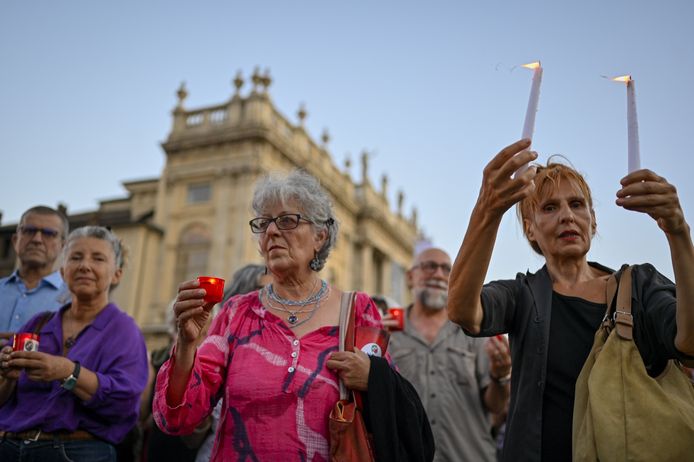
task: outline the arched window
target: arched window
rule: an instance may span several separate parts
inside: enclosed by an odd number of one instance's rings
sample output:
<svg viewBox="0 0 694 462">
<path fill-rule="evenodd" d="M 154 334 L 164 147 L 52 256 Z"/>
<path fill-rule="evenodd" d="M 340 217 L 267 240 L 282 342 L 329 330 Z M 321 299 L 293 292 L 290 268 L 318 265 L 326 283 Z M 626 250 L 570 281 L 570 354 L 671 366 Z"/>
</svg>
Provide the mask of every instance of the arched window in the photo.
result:
<svg viewBox="0 0 694 462">
<path fill-rule="evenodd" d="M 176 269 L 177 281 L 184 281 L 193 279 L 200 275 L 205 275 L 208 270 L 208 262 L 211 243 L 211 234 L 207 226 L 200 224 L 191 224 L 184 229 L 180 237 L 177 252 L 177 262 Z"/>
</svg>

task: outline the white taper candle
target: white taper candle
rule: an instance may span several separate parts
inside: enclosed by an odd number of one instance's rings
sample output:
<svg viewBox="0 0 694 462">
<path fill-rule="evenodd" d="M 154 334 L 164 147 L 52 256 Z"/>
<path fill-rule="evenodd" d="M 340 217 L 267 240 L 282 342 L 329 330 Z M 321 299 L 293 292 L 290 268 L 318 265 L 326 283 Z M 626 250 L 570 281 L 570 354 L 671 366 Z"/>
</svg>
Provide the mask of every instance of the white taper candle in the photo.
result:
<svg viewBox="0 0 694 462">
<path fill-rule="evenodd" d="M 539 61 L 538 62 L 522 65 L 525 67 L 534 70 L 531 88 L 525 118 L 522 134 L 522 138 L 532 139 L 534 131 L 535 120 L 539 102 L 540 88 L 542 78 L 543 70 Z"/>
<path fill-rule="evenodd" d="M 634 81 L 630 75 L 616 77 L 611 80 L 626 83 L 627 93 L 627 118 L 628 140 L 628 173 L 631 173 L 641 168 L 640 157 L 639 135 L 635 93 L 635 86 Z"/>
<path fill-rule="evenodd" d="M 539 102 L 540 88 L 543 71 L 540 61 L 532 63 L 524 64 L 523 67 L 534 70 L 530 93 L 523 127 L 522 136 L 523 139 L 532 139 L 534 131 L 535 120 Z M 521 175 L 529 166 L 526 164 L 522 166 L 515 172 L 514 177 Z"/>
</svg>

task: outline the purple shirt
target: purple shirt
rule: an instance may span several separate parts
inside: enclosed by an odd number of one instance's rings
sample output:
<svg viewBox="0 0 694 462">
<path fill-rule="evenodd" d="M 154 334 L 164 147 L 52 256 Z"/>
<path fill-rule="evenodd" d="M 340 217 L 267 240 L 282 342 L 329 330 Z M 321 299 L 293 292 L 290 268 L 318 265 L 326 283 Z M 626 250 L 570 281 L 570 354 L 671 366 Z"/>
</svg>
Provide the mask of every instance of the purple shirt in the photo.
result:
<svg viewBox="0 0 694 462">
<path fill-rule="evenodd" d="M 106 441 L 113 443 L 120 442 L 135 424 L 138 415 L 140 396 L 146 385 L 148 374 L 148 358 L 143 336 L 133 319 L 113 304 L 108 304 L 80 334 L 67 356 L 71 360 L 80 362 L 81 366 L 95 373 L 99 382 L 98 390 L 89 401 L 82 401 L 72 392 L 62 388 L 60 381 L 47 382 L 31 381 L 22 372 L 13 395 L 0 408 L 0 430 L 16 432 L 37 429 L 47 432 L 85 430 Z M 58 356 L 62 354 L 62 314 L 71 304 L 60 309 L 41 329 L 39 351 Z M 21 329 L 25 332 L 32 332 L 37 321 L 35 316 Z"/>
</svg>

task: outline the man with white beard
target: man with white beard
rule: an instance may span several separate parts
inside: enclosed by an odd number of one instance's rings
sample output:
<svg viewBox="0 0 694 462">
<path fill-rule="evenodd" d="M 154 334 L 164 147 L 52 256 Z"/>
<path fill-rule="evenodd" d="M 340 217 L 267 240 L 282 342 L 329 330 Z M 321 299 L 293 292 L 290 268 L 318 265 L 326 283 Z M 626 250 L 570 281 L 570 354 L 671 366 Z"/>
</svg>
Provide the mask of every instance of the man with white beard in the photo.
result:
<svg viewBox="0 0 694 462">
<path fill-rule="evenodd" d="M 442 249 L 429 248 L 417 255 L 413 267 L 406 273 L 408 286 L 412 291 L 414 302 L 406 311 L 404 330 L 391 333 L 389 351 L 401 374 L 411 382 L 418 392 L 428 415 L 436 444 L 435 461 L 496 461 L 496 447 L 490 431 L 489 414 L 504 411 L 510 392 L 511 359 L 507 341 L 504 337 L 487 339 L 467 337 L 460 327 L 449 321 L 446 310 L 448 285 L 452 259 Z"/>
</svg>

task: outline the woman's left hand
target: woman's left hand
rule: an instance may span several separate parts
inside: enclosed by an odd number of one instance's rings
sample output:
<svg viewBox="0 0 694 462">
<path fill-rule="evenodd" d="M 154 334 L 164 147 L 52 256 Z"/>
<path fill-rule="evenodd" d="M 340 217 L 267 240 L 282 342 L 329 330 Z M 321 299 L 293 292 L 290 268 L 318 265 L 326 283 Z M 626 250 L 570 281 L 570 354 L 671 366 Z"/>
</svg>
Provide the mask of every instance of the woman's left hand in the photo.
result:
<svg viewBox="0 0 694 462">
<path fill-rule="evenodd" d="M 56 380 L 62 380 L 69 376 L 74 369 L 74 362 L 65 357 L 60 356 L 56 356 L 41 352 L 37 352 L 15 351 L 10 354 L 9 366 L 24 369 L 29 380 L 48 382 Z"/>
<path fill-rule="evenodd" d="M 650 170 L 645 169 L 633 172 L 621 180 L 622 188 L 617 193 L 616 204 L 628 210 L 646 213 L 654 219 L 665 233 L 673 235 L 684 232 L 688 233 L 689 229 L 684 217 L 675 186 L 671 185 L 665 178 L 659 176 Z"/>
<path fill-rule="evenodd" d="M 331 355 L 326 365 L 328 368 L 336 370 L 340 378 L 348 389 L 358 391 L 366 391 L 368 388 L 368 381 L 370 366 L 370 358 L 363 352 L 355 347 L 353 352 L 336 352 Z"/>
</svg>

